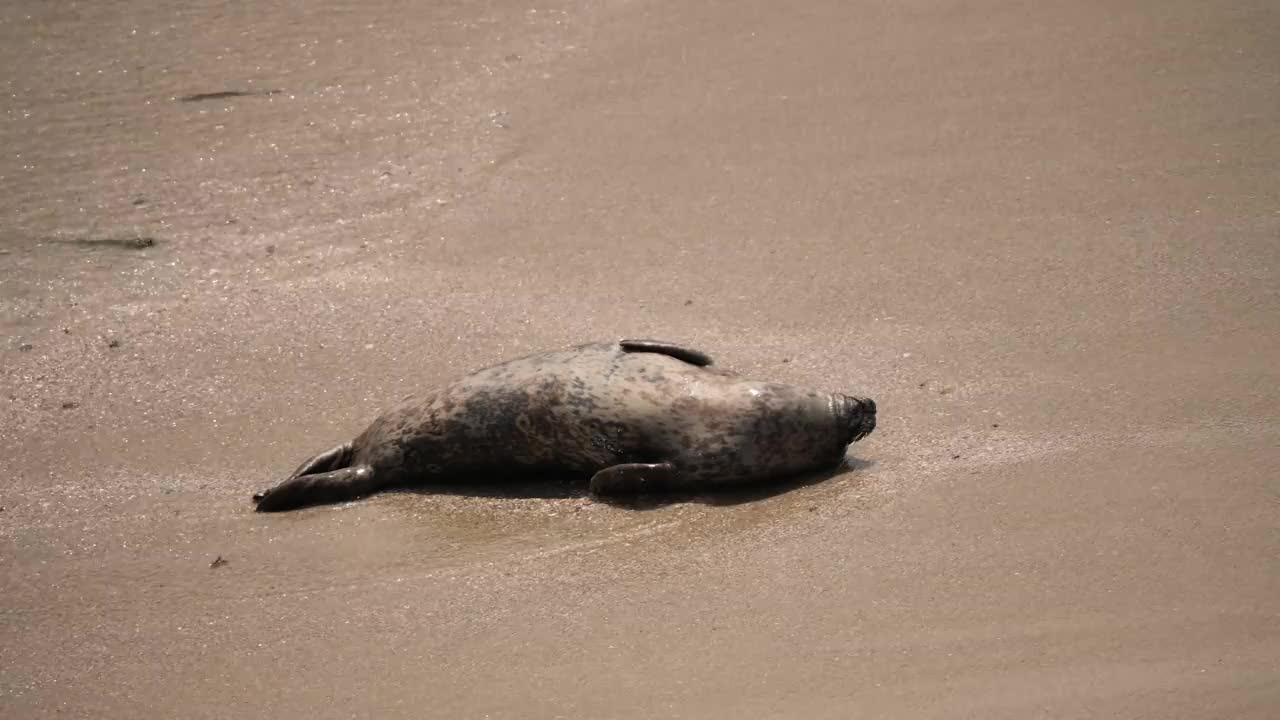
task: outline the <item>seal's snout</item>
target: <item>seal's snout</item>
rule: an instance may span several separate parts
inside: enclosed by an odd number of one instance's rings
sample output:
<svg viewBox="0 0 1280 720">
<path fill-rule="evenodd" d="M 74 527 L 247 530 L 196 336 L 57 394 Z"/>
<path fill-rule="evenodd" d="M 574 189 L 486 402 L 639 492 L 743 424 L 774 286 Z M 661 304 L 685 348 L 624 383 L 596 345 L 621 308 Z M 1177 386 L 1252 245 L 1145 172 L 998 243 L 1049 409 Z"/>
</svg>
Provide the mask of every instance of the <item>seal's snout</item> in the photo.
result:
<svg viewBox="0 0 1280 720">
<path fill-rule="evenodd" d="M 875 402 L 868 398 L 862 398 L 850 396 L 837 395 L 837 412 L 847 432 L 846 444 L 858 441 L 869 435 L 876 428 L 876 416 L 877 410 Z"/>
</svg>

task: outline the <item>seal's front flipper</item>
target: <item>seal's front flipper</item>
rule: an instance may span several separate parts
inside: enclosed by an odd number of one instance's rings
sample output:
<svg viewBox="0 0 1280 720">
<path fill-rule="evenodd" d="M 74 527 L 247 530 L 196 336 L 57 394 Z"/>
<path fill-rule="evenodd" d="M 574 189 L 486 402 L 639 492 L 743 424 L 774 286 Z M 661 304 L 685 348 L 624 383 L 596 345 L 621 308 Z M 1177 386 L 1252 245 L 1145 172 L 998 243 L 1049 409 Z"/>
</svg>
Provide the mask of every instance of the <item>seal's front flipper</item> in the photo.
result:
<svg viewBox="0 0 1280 720">
<path fill-rule="evenodd" d="M 372 469 L 362 465 L 323 473 L 309 474 L 293 477 L 262 493 L 253 495 L 259 512 L 273 512 L 290 510 L 309 505 L 336 503 L 354 499 L 370 494 L 382 486 L 376 482 Z"/>
<path fill-rule="evenodd" d="M 666 355 L 690 364 L 701 367 L 710 366 L 713 362 L 711 357 L 699 351 L 674 344 L 659 341 L 638 339 L 625 339 L 619 342 L 624 352 L 648 352 Z"/>
<path fill-rule="evenodd" d="M 675 469 L 671 463 L 646 464 L 641 462 L 616 465 L 600 470 L 591 478 L 589 488 L 592 495 L 613 496 L 635 494 L 646 491 L 668 488 L 672 486 L 675 475 Z"/>
</svg>

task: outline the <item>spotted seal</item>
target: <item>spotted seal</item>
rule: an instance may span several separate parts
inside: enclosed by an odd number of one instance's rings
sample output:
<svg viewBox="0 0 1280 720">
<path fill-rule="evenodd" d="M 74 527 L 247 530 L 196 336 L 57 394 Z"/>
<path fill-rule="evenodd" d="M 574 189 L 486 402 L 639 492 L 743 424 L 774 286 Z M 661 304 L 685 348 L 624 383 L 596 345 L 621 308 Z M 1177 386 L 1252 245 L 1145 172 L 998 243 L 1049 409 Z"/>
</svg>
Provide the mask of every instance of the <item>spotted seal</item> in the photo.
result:
<svg viewBox="0 0 1280 720">
<path fill-rule="evenodd" d="M 510 477 L 518 471 L 543 470 L 590 475 L 589 491 L 595 496 L 618 496 L 650 490 L 715 487 L 756 482 L 839 465 L 851 443 L 869 435 L 876 425 L 876 406 L 873 400 L 782 384 L 747 380 L 713 366 L 707 354 L 674 344 L 649 340 L 621 340 L 531 355 L 483 369 L 427 394 L 410 396 L 377 418 L 357 438 L 308 459 L 283 482 L 254 497 L 258 511 L 279 511 L 358 498 L 385 488 L 467 477 Z"/>
</svg>

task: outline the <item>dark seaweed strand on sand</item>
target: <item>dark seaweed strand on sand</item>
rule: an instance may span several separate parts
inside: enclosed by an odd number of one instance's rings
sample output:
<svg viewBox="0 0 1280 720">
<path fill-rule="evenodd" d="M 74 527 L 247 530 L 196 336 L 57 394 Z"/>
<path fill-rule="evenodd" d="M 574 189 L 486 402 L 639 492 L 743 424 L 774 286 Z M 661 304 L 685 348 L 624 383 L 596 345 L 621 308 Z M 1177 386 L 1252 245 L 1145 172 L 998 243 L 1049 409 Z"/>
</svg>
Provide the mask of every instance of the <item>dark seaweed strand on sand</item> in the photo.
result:
<svg viewBox="0 0 1280 720">
<path fill-rule="evenodd" d="M 113 247 L 127 249 L 142 249 L 152 247 L 158 243 L 157 239 L 151 236 L 120 236 L 99 238 L 79 237 L 61 241 L 86 247 Z"/>
<path fill-rule="evenodd" d="M 282 92 L 280 89 L 269 89 L 271 90 L 251 91 L 241 91 L 237 90 L 190 94 L 177 98 L 181 102 L 197 102 L 251 96 L 265 96 L 278 94 Z"/>
</svg>

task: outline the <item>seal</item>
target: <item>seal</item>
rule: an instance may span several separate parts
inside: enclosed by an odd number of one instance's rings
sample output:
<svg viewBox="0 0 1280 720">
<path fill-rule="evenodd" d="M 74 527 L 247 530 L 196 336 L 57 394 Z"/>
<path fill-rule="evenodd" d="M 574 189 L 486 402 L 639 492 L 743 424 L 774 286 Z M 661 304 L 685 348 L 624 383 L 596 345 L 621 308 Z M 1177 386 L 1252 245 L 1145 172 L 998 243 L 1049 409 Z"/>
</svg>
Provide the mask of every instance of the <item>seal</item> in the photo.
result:
<svg viewBox="0 0 1280 720">
<path fill-rule="evenodd" d="M 588 344 L 526 356 L 479 370 L 439 389 L 408 397 L 375 419 L 357 438 L 308 459 L 285 480 L 254 497 L 257 511 L 278 511 L 360 498 L 387 488 L 472 477 L 512 477 L 527 472 L 563 472 L 590 476 L 589 489 L 594 496 L 620 496 L 655 490 L 710 488 L 752 483 L 838 466 L 851 444 L 869 435 L 876 426 L 876 404 L 870 399 L 776 383 L 749 380 L 716 367 L 705 353 L 652 339 Z"/>
</svg>

